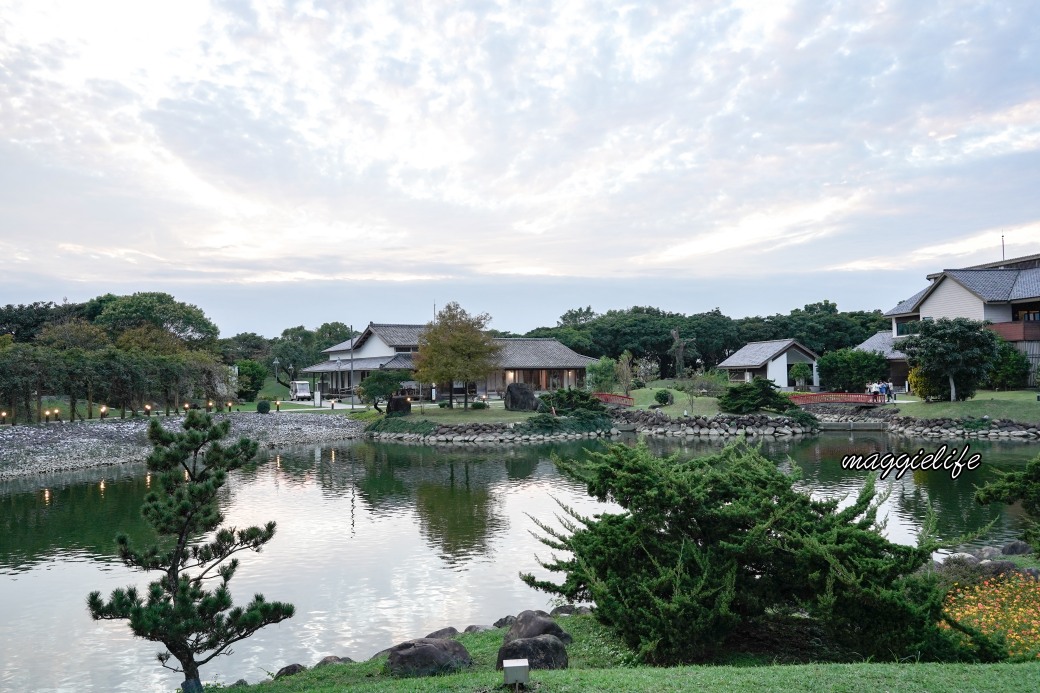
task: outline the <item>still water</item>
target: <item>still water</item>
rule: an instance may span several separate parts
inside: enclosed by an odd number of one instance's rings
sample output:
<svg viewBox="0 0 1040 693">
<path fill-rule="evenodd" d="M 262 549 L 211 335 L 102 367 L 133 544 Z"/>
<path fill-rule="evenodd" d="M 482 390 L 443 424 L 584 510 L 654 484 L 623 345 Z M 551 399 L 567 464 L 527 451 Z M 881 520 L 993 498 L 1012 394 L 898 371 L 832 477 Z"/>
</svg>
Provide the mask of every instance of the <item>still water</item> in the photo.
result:
<svg viewBox="0 0 1040 693">
<path fill-rule="evenodd" d="M 558 475 L 549 455 L 580 455 L 582 443 L 477 452 L 355 442 L 295 449 L 268 459 L 255 470 L 234 475 L 221 501 L 227 524 L 243 526 L 277 520 L 279 532 L 260 554 L 240 555 L 242 566 L 230 585 L 237 602 L 244 603 L 255 593 L 296 605 L 296 617 L 262 630 L 203 668 L 203 680 L 258 682 L 288 663 L 312 665 L 328 653 L 361 660 L 392 644 L 450 625 L 488 624 L 509 613 L 550 606 L 547 595 L 529 589 L 516 577 L 522 571 L 548 577 L 534 559 L 550 552 L 535 539 L 533 517 L 555 526 L 557 500 L 587 514 L 611 509 L 587 497 L 582 486 Z M 154 656 L 162 647 L 132 637 L 125 622 L 92 622 L 84 605 L 88 592 L 148 582 L 146 575 L 126 569 L 117 559 L 113 538 L 120 531 L 143 543 L 150 534 L 138 510 L 152 480 L 140 466 L 25 479 L 0 486 L 0 691 L 175 690 L 182 677 L 159 667 Z M 1039 451 L 1025 444 L 972 444 L 982 458 L 982 468 L 953 480 L 946 472 L 916 472 L 880 485 L 891 491 L 882 511 L 888 518 L 886 533 L 894 541 L 911 543 L 929 505 L 938 513 L 940 535 L 954 538 L 996 520 L 992 533 L 975 544 L 1006 542 L 1020 532 L 1020 511 L 974 505 L 973 488 L 991 478 L 997 468 L 1018 468 Z M 773 443 L 763 452 L 798 471 L 801 487 L 822 498 L 854 494 L 862 485 L 865 474 L 840 468 L 843 455 L 937 447 L 937 443 L 895 443 L 884 434 L 861 433 Z M 714 443 L 651 443 L 657 451 L 694 455 L 717 451 Z"/>
</svg>

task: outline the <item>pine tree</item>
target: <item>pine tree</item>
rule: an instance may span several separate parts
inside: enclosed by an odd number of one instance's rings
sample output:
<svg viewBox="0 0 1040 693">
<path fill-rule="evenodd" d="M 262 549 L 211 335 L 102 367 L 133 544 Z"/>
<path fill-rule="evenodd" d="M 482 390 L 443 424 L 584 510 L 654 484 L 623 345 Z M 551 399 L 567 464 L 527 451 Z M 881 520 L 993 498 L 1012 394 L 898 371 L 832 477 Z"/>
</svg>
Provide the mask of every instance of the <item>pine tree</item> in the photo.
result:
<svg viewBox="0 0 1040 693">
<path fill-rule="evenodd" d="M 147 461 L 148 469 L 157 476 L 157 484 L 145 498 L 141 513 L 160 537 L 158 543 L 138 551 L 124 534 L 117 537 L 120 558 L 127 566 L 163 574 L 149 585 L 145 595 L 134 586 L 114 590 L 106 603 L 97 590 L 88 595 L 88 609 L 95 620 L 128 620 L 134 635 L 164 644 L 167 649 L 156 656 L 163 667 L 185 674 L 182 690 L 186 693 L 202 692 L 199 668 L 220 654 L 231 654 L 230 646 L 263 627 L 291 617 L 295 610 L 291 604 L 267 601 L 258 593 L 246 607 L 234 607 L 228 586 L 240 562 L 231 556 L 243 550 L 259 551 L 275 534 L 275 522 L 243 529 L 220 527 L 224 519 L 218 504 L 218 491 L 226 483 L 228 472 L 240 468 L 255 456 L 258 444 L 246 438 L 226 447 L 219 442 L 229 434 L 230 421 L 214 423 L 212 416 L 193 411 L 185 419 L 182 432 L 165 431 L 156 419 L 151 421 L 148 436 L 154 448 Z M 215 532 L 210 540 L 193 543 L 192 538 Z M 211 581 L 217 582 L 213 589 L 206 589 Z M 180 665 L 169 665 L 171 657 Z"/>
</svg>

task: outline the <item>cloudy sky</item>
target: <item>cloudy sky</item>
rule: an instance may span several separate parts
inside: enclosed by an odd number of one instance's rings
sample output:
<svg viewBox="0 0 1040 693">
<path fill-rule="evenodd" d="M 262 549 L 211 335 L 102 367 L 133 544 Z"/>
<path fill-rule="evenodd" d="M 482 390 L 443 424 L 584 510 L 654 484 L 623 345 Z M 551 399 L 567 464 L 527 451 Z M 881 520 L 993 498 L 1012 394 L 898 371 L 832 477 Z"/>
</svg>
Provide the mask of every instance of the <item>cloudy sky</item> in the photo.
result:
<svg viewBox="0 0 1040 693">
<path fill-rule="evenodd" d="M 554 322 L 568 308 L 590 305 L 598 311 L 641 304 L 692 314 L 718 307 L 733 317 L 781 312 L 827 298 L 843 309 L 887 309 L 923 287 L 926 272 L 1001 259 L 1001 236 L 1007 257 L 1040 252 L 1040 3 L 908 0 L 904 2 L 679 1 L 675 2 L 389 2 L 0 0 L 0 304 L 161 290 L 200 306 L 227 335 L 250 330 L 271 336 L 296 324 L 428 321 L 435 306 L 455 299 L 472 312 L 490 312 L 498 329 L 522 331 Z"/>
</svg>

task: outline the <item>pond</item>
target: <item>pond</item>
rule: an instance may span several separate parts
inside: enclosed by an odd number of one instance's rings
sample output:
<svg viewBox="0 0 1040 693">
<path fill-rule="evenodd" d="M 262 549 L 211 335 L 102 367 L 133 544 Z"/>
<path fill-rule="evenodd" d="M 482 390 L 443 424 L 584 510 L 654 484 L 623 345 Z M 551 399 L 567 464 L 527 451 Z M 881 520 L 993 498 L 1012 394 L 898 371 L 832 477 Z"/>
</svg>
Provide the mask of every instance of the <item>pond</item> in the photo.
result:
<svg viewBox="0 0 1040 693">
<path fill-rule="evenodd" d="M 536 540 L 534 518 L 554 524 L 558 500 L 588 514 L 607 508 L 586 496 L 583 487 L 558 475 L 549 455 L 580 455 L 583 443 L 476 451 L 353 442 L 296 449 L 272 456 L 255 470 L 234 475 L 221 502 L 228 524 L 242 526 L 276 520 L 279 532 L 262 553 L 245 555 L 230 588 L 240 604 L 256 593 L 296 605 L 296 617 L 264 629 L 203 668 L 203 680 L 258 682 L 288 663 L 311 665 L 329 653 L 361 660 L 390 645 L 451 625 L 487 624 L 523 609 L 551 607 L 548 595 L 528 589 L 517 577 L 521 571 L 546 576 L 534 559 L 550 552 Z M 174 690 L 182 677 L 159 667 L 154 656 L 161 646 L 132 637 L 125 622 L 92 622 L 84 605 L 88 592 L 148 582 L 145 575 L 126 569 L 117 559 L 113 538 L 121 530 L 142 543 L 150 534 L 138 511 L 152 480 L 140 466 L 25 479 L 0 485 L 0 647 L 6 657 L 0 672 L 0 690 Z M 972 451 L 982 455 L 982 466 L 953 480 L 947 472 L 915 472 L 881 485 L 891 491 L 882 511 L 888 515 L 887 535 L 895 541 L 911 543 L 930 503 L 937 512 L 941 536 L 953 538 L 996 520 L 984 543 L 1004 543 L 1019 534 L 1022 518 L 1018 510 L 980 507 L 972 502 L 973 487 L 992 477 L 995 469 L 1019 467 L 1039 450 L 1027 445 L 972 443 Z M 908 451 L 935 449 L 940 443 L 895 443 L 884 434 L 859 433 L 771 443 L 763 449 L 770 457 L 798 469 L 801 487 L 821 497 L 856 494 L 866 474 L 841 468 L 842 456 L 897 448 Z M 650 441 L 655 451 L 705 455 L 719 448 L 707 442 Z"/>
</svg>

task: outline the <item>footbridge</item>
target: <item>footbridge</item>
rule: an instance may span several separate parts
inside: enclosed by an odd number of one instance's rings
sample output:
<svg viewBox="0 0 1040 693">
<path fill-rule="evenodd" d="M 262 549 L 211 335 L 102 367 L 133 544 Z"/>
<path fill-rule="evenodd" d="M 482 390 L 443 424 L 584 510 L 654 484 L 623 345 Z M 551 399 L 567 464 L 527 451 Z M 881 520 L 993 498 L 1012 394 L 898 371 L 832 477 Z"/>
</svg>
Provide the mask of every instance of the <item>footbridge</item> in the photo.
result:
<svg viewBox="0 0 1040 693">
<path fill-rule="evenodd" d="M 869 407 L 878 406 L 885 403 L 884 395 L 867 393 L 822 392 L 824 393 L 800 393 L 789 395 L 790 400 L 797 406 L 803 406 L 809 404 L 851 404 L 862 407 Z"/>
</svg>

